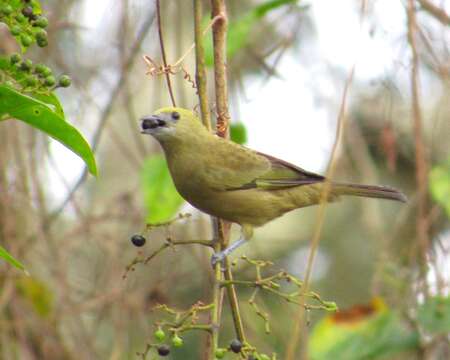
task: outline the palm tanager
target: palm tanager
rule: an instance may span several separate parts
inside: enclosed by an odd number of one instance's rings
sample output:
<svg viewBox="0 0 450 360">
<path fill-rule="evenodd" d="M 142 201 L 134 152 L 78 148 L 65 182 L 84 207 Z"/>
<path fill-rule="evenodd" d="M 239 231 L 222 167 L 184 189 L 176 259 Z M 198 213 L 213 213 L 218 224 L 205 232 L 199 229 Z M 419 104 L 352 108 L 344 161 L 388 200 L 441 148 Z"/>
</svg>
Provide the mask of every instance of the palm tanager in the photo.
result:
<svg viewBox="0 0 450 360">
<path fill-rule="evenodd" d="M 212 260 L 213 264 L 221 260 L 237 247 L 252 237 L 254 227 L 261 226 L 291 210 L 317 204 L 320 200 L 325 178 L 282 160 L 253 150 L 217 136 L 206 129 L 192 111 L 181 108 L 168 107 L 160 109 L 152 115 L 141 118 L 142 133 L 151 135 L 158 140 L 164 151 L 170 172 L 177 190 L 185 200 L 198 209 L 210 215 L 232 222 L 240 224 L 242 232 L 241 238 L 222 252 L 214 254 Z M 334 201 L 342 195 L 388 199 L 405 202 L 407 198 L 400 192 L 389 187 L 332 182 L 327 201 Z"/>
</svg>

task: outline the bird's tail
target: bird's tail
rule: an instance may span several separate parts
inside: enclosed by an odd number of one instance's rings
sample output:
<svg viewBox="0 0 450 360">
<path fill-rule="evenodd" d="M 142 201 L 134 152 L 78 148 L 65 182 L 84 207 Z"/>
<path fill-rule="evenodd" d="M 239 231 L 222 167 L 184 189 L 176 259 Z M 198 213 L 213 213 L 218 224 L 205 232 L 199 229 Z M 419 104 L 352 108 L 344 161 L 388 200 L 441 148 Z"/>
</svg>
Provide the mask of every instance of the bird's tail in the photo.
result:
<svg viewBox="0 0 450 360">
<path fill-rule="evenodd" d="M 366 185 L 353 184 L 341 183 L 334 183 L 332 186 L 332 192 L 341 195 L 345 195 L 365 197 L 378 198 L 393 200 L 403 202 L 407 202 L 407 197 L 401 192 L 395 189 L 388 187 L 384 186 Z"/>
</svg>

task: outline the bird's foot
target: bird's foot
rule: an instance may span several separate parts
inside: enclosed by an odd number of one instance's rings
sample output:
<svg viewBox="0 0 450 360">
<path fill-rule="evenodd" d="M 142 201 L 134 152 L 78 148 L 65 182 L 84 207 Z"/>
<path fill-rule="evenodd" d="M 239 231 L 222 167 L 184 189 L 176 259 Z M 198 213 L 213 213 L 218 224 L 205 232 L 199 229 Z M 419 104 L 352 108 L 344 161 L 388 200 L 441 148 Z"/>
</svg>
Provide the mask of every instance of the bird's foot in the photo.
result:
<svg viewBox="0 0 450 360">
<path fill-rule="evenodd" d="M 214 268 L 216 264 L 220 262 L 221 263 L 223 264 L 224 260 L 225 260 L 226 254 L 224 254 L 224 251 L 219 251 L 221 252 L 214 253 L 211 257 L 211 264 L 213 268 Z"/>
<path fill-rule="evenodd" d="M 236 249 L 246 242 L 246 238 L 241 238 L 222 251 L 214 253 L 211 258 L 211 263 L 213 267 L 219 262 L 224 262 L 225 258 L 229 255 Z"/>
</svg>

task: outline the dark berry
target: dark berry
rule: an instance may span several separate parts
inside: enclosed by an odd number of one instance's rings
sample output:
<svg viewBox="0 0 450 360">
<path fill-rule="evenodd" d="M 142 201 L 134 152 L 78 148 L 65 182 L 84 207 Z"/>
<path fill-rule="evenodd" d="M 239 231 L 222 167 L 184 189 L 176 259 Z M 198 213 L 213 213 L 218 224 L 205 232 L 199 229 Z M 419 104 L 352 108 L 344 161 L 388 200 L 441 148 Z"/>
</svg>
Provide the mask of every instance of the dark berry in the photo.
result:
<svg viewBox="0 0 450 360">
<path fill-rule="evenodd" d="M 145 237 L 141 235 L 136 234 L 131 237 L 131 241 L 133 244 L 134 245 L 138 247 L 142 247 L 145 243 L 146 241 Z"/>
<path fill-rule="evenodd" d="M 59 79 L 58 82 L 58 86 L 63 87 L 69 87 L 71 84 L 71 79 L 70 77 L 66 75 L 62 75 Z M 140 245 L 141 247 L 144 244 Z M 144 242 L 145 244 L 145 240 L 144 238 Z M 140 246 L 139 245 L 135 245 L 138 246 Z"/>
<path fill-rule="evenodd" d="M 10 56 L 10 63 L 13 64 L 19 63 L 21 60 L 21 55 L 17 53 L 15 53 Z"/>
<path fill-rule="evenodd" d="M 30 6 L 26 6 L 22 9 L 22 13 L 25 17 L 30 18 L 34 15 L 33 12 L 33 8 Z"/>
<path fill-rule="evenodd" d="M 1 13 L 7 16 L 11 14 L 13 12 L 13 8 L 9 5 L 2 5 L 0 9 L 0 13 Z"/>
<path fill-rule="evenodd" d="M 32 39 L 30 36 L 24 33 L 23 32 L 20 36 L 20 40 L 22 45 L 25 47 L 26 47 L 30 46 L 33 40 Z"/>
<path fill-rule="evenodd" d="M 54 86 L 56 83 L 55 77 L 51 75 L 49 76 L 47 76 L 44 81 L 45 86 L 50 87 Z"/>
<path fill-rule="evenodd" d="M 159 355 L 162 356 L 166 356 L 170 354 L 170 350 L 169 346 L 165 345 L 162 345 L 157 348 L 157 350 Z"/>
<path fill-rule="evenodd" d="M 48 19 L 46 17 L 40 16 L 34 21 L 33 26 L 34 26 L 42 28 L 46 28 L 48 25 Z"/>
<path fill-rule="evenodd" d="M 240 353 L 242 348 L 242 344 L 239 340 L 235 339 L 230 342 L 230 349 L 235 353 Z"/>
</svg>

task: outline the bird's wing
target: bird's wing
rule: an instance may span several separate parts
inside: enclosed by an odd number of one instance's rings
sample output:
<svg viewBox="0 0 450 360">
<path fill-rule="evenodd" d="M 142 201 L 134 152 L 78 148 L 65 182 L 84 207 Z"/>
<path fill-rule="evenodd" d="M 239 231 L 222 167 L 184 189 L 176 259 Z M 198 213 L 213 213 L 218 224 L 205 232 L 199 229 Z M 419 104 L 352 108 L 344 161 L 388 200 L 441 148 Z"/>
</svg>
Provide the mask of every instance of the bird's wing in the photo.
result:
<svg viewBox="0 0 450 360">
<path fill-rule="evenodd" d="M 211 185 L 217 189 L 230 191 L 256 188 L 260 188 L 270 190 L 316 183 L 324 181 L 324 177 L 304 170 L 290 163 L 227 141 L 219 141 L 214 148 L 214 158 L 221 159 L 220 163 L 216 163 L 206 169 Z M 233 157 L 228 155 L 233 153 Z"/>
</svg>

